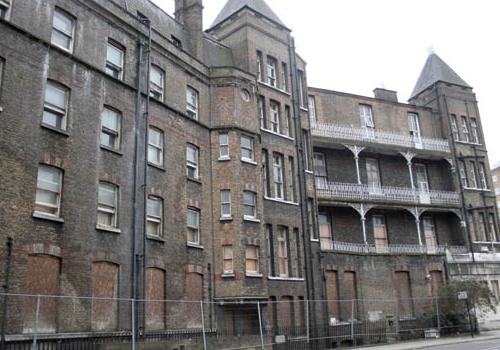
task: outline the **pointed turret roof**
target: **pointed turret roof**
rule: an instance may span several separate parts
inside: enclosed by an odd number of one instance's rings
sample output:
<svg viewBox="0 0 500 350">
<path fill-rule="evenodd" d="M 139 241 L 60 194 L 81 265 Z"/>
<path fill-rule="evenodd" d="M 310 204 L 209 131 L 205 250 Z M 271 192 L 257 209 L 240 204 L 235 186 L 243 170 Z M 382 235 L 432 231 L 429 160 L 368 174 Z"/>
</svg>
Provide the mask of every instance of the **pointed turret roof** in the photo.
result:
<svg viewBox="0 0 500 350">
<path fill-rule="evenodd" d="M 436 82 L 441 81 L 470 88 L 472 88 L 449 66 L 435 53 L 431 53 L 427 59 L 412 93 L 410 99 L 414 97 Z"/>
<path fill-rule="evenodd" d="M 248 8 L 256 12 L 279 25 L 285 28 L 287 28 L 285 25 L 275 13 L 267 4 L 264 0 L 228 0 L 225 5 L 212 24 L 211 28 L 223 22 L 244 8 Z"/>
</svg>

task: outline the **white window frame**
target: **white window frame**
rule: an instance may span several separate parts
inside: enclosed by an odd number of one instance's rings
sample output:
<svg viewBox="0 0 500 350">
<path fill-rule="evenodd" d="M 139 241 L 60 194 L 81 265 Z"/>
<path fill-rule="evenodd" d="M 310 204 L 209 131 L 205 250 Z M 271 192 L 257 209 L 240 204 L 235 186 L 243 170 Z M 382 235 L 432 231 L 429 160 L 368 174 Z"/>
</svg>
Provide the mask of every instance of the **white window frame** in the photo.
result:
<svg viewBox="0 0 500 350">
<path fill-rule="evenodd" d="M 259 95 L 257 101 L 258 99 L 258 108 L 260 123 L 260 125 L 262 129 L 266 129 L 267 128 L 266 121 L 265 101 L 265 97 L 261 95 Z"/>
<path fill-rule="evenodd" d="M 332 247 L 333 236 L 332 227 L 331 214 L 324 212 L 319 212 L 318 215 L 318 221 L 320 244 L 321 249 L 326 250 L 330 250 Z"/>
<path fill-rule="evenodd" d="M 388 240 L 388 236 L 386 219 L 384 215 L 372 215 L 373 231 L 375 245 L 378 252 L 386 252 L 389 243 Z M 383 229 L 383 233 L 384 233 L 383 237 L 377 237 L 376 233 L 378 228 L 379 229 Z"/>
<path fill-rule="evenodd" d="M 450 116 L 450 122 L 452 133 L 452 134 L 454 141 L 460 141 L 460 137 L 459 133 L 457 117 L 457 116 L 453 114 L 451 115 Z"/>
<path fill-rule="evenodd" d="M 219 134 L 219 160 L 225 160 L 230 159 L 229 137 L 229 132 L 224 132 Z"/>
<path fill-rule="evenodd" d="M 275 101 L 271 101 L 270 104 L 270 113 L 271 131 L 275 132 L 276 133 L 281 133 L 280 116 L 280 107 L 279 103 Z"/>
<path fill-rule="evenodd" d="M 187 211 L 186 221 L 187 231 L 188 229 L 187 236 L 187 243 L 190 244 L 197 245 L 199 246 L 201 241 L 200 238 L 200 210 L 193 208 L 188 208 Z M 196 221 L 196 225 L 194 226 L 189 224 L 189 220 L 188 219 L 189 213 L 193 213 L 195 215 Z M 194 241 L 190 241 L 189 233 L 190 229 L 192 233 L 194 238 Z"/>
<path fill-rule="evenodd" d="M 163 199 L 157 196 L 151 195 L 149 195 L 147 201 L 148 201 L 147 210 L 147 223 L 152 223 L 156 225 L 157 225 L 157 231 L 158 232 L 154 233 L 149 232 L 149 228 L 147 225 L 147 235 L 158 237 L 163 237 Z M 154 201 L 158 203 L 159 205 L 160 211 L 159 216 L 154 214 L 150 210 L 150 206 L 149 204 Z"/>
<path fill-rule="evenodd" d="M 416 163 L 414 164 L 415 170 L 415 178 L 417 187 L 420 191 L 425 192 L 429 192 L 430 187 L 429 184 L 429 180 L 427 174 L 427 168 L 426 164 L 420 163 Z"/>
<path fill-rule="evenodd" d="M 472 139 L 472 142 L 476 144 L 480 144 L 480 141 L 478 127 L 476 118 L 470 118 L 470 123 Z"/>
<path fill-rule="evenodd" d="M 98 190 L 97 213 L 98 217 L 100 212 L 106 215 L 111 215 L 111 225 L 100 224 L 97 218 L 97 226 L 101 227 L 110 228 L 118 228 L 118 201 L 119 191 L 118 186 L 112 183 L 104 181 L 100 181 L 98 185 Z M 100 202 L 99 195 L 100 190 L 101 192 L 101 186 L 106 186 L 104 187 L 112 188 L 114 197 L 114 204 L 110 205 Z"/>
<path fill-rule="evenodd" d="M 257 196 L 255 192 L 249 191 L 243 191 L 242 204 L 243 202 L 243 218 L 247 220 L 256 220 L 257 216 Z M 247 216 L 245 208 L 251 208 L 252 212 L 252 214 Z M 251 197 L 246 197 L 246 195 Z M 250 201 L 247 200 L 250 199 Z"/>
<path fill-rule="evenodd" d="M 247 245 L 245 249 L 245 270 L 247 275 L 260 275 L 260 257 L 259 246 L 255 245 Z M 248 260 L 256 262 L 255 263 L 255 270 L 249 270 L 248 267 Z M 249 249 L 253 249 L 255 253 L 255 257 L 249 257 Z"/>
<path fill-rule="evenodd" d="M 101 113 L 101 135 L 100 142 L 101 146 L 115 150 L 119 150 L 121 143 L 121 121 L 122 117 L 120 112 L 105 105 Z M 117 125 L 116 129 L 109 127 L 104 125 L 104 113 L 110 113 L 117 118 Z M 107 135 L 113 138 L 114 142 L 111 146 L 103 143 L 103 134 Z"/>
<path fill-rule="evenodd" d="M 289 269 L 288 244 L 287 239 L 288 233 L 288 229 L 282 226 L 278 226 L 277 234 L 278 250 L 278 269 L 279 277 L 289 277 Z M 282 266 L 283 263 L 284 271 L 281 270 Z"/>
<path fill-rule="evenodd" d="M 189 117 L 195 120 L 198 120 L 199 104 L 199 95 L 198 91 L 193 88 L 189 86 L 187 86 L 186 93 L 186 112 Z"/>
<path fill-rule="evenodd" d="M 241 156 L 241 160 L 253 163 L 255 162 L 254 142 L 254 138 L 246 135 L 241 135 L 240 141 L 241 151 L 242 151 Z M 245 139 L 249 140 L 250 144 L 250 147 L 243 145 L 243 140 Z M 251 156 L 250 158 L 245 156 L 244 157 L 243 150 L 245 150 L 249 152 Z"/>
<path fill-rule="evenodd" d="M 59 8 L 55 8 L 52 21 L 51 43 L 56 46 L 68 52 L 72 53 L 73 51 L 76 26 L 76 22 L 75 18 L 65 11 Z M 72 25 L 71 32 L 68 32 L 60 28 L 55 27 L 54 22 L 54 18 L 58 15 L 70 21 Z M 54 31 L 61 35 L 65 36 L 65 37 L 69 38 L 69 48 L 64 47 L 54 42 L 53 39 Z"/>
<path fill-rule="evenodd" d="M 411 137 L 416 141 L 420 141 L 421 137 L 421 133 L 419 116 L 418 114 L 413 112 L 409 112 L 408 115 L 409 132 Z"/>
<path fill-rule="evenodd" d="M 257 51 L 257 80 L 260 82 L 262 82 L 262 66 L 263 56 L 261 51 Z"/>
<path fill-rule="evenodd" d="M 11 8 L 10 0 L 0 0 L 0 8 L 4 9 L 0 11 L 3 11 L 4 15 L 0 17 L 1 18 L 5 20 L 9 20 L 10 16 L 10 12 Z"/>
<path fill-rule="evenodd" d="M 60 212 L 62 192 L 63 171 L 61 169 L 51 166 L 43 164 L 40 164 L 38 168 L 37 177 L 37 182 L 35 198 L 35 213 L 40 214 L 44 216 L 55 217 L 60 217 Z M 41 186 L 40 173 L 44 171 L 50 172 L 57 175 L 58 180 L 56 184 L 52 183 L 52 188 L 55 184 L 55 191 L 47 188 L 42 188 L 48 186 Z M 55 203 L 50 203 L 42 201 L 39 196 L 40 191 L 45 191 L 50 192 L 54 194 L 56 199 Z M 36 209 L 38 207 L 46 208 L 49 210 L 54 212 L 50 213 Z"/>
<path fill-rule="evenodd" d="M 438 245 L 437 243 L 436 230 L 434 219 L 435 218 L 428 216 L 424 216 L 422 220 L 424 235 L 426 241 L 426 245 L 429 250 L 430 247 L 431 251 L 432 249 L 434 252 Z M 431 235 L 430 239 L 433 241 L 431 243 L 428 238 L 429 235 Z"/>
<path fill-rule="evenodd" d="M 277 87 L 277 61 L 274 57 L 268 56 L 267 57 L 266 73 L 267 77 L 267 84 L 273 87 Z"/>
<path fill-rule="evenodd" d="M 223 275 L 230 275 L 234 273 L 234 261 L 233 246 L 231 245 L 225 245 L 222 247 L 223 267 L 222 265 Z M 230 268 L 226 268 L 226 262 L 229 262 L 231 267 Z"/>
<path fill-rule="evenodd" d="M 322 184 L 326 184 L 327 182 L 327 176 L 326 157 L 324 153 L 317 152 L 313 152 L 313 159 L 314 175 L 317 183 L 321 185 Z M 323 164 L 319 164 L 320 161 Z"/>
<path fill-rule="evenodd" d="M 471 187 L 471 188 L 478 189 L 478 180 L 476 163 L 474 161 L 470 161 L 469 164 L 469 168 L 471 179 L 470 183 Z"/>
<path fill-rule="evenodd" d="M 459 174 L 460 178 L 463 188 L 469 188 L 469 181 L 467 176 L 466 165 L 464 161 L 459 161 L 458 164 Z"/>
<path fill-rule="evenodd" d="M 373 129 L 375 128 L 373 114 L 372 106 L 365 104 L 360 104 L 359 106 L 360 120 L 361 118 L 362 127 L 365 128 Z"/>
<path fill-rule="evenodd" d="M 462 131 L 464 139 L 463 141 L 468 143 L 472 142 L 470 140 L 470 131 L 469 129 L 467 117 L 463 116 L 461 117 L 462 125 Z"/>
<path fill-rule="evenodd" d="M 281 89 L 284 91 L 288 91 L 288 71 L 287 64 L 284 62 L 282 62 L 281 69 L 280 74 L 281 72 Z"/>
<path fill-rule="evenodd" d="M 66 130 L 67 126 L 67 122 L 69 102 L 69 98 L 70 90 L 66 87 L 56 82 L 47 79 L 45 90 L 44 105 L 44 111 L 42 117 L 42 124 L 46 125 L 50 127 L 62 130 Z M 47 101 L 47 93 L 49 88 L 58 90 L 64 94 L 64 108 L 54 105 Z M 44 118 L 45 112 L 52 114 L 61 119 L 61 126 L 52 125 L 45 121 Z"/>
<path fill-rule="evenodd" d="M 317 123 L 316 106 L 315 96 L 311 95 L 309 95 L 308 98 L 308 105 L 310 121 L 312 125 L 315 125 Z"/>
<path fill-rule="evenodd" d="M 300 107 L 305 109 L 306 107 L 305 102 L 306 104 L 305 97 L 305 93 L 306 89 L 305 84 L 305 75 L 303 71 L 301 70 L 297 70 L 298 80 L 299 97 Z"/>
<path fill-rule="evenodd" d="M 199 179 L 199 149 L 197 146 L 190 144 L 189 143 L 186 147 L 186 175 L 190 178 L 195 179 Z M 192 151 L 194 155 L 195 159 L 189 159 L 190 157 L 190 151 Z M 191 169 L 193 173 L 192 177 L 189 173 Z"/>
<path fill-rule="evenodd" d="M 489 189 L 486 175 L 486 171 L 485 164 L 483 163 L 479 163 L 478 174 L 479 172 L 479 179 L 481 186 L 481 187 L 483 190 L 487 190 Z"/>
<path fill-rule="evenodd" d="M 106 49 L 106 57 L 105 70 L 107 74 L 119 80 L 123 80 L 124 65 L 125 57 L 125 50 L 122 45 L 108 38 Z M 109 49 L 115 50 L 120 53 L 120 61 L 118 64 L 111 61 L 108 55 Z"/>
<path fill-rule="evenodd" d="M 283 155 L 274 153 L 273 156 L 273 180 L 274 198 L 284 200 L 284 190 L 283 163 Z"/>
<path fill-rule="evenodd" d="M 164 135 L 163 131 L 153 126 L 149 126 L 148 133 L 155 132 L 159 134 L 160 138 L 160 144 L 153 144 L 151 140 L 153 139 L 149 136 L 148 138 L 148 163 L 158 166 L 162 167 L 164 163 Z M 152 160 L 150 156 L 150 152 L 154 152 L 160 155 L 160 161 Z"/>
<path fill-rule="evenodd" d="M 227 219 L 232 217 L 231 202 L 231 191 L 227 189 L 224 189 L 220 191 L 221 206 L 221 218 L 223 219 Z M 227 213 L 225 209 L 225 208 L 228 208 Z M 227 198 L 225 198 L 225 195 L 227 195 Z"/>
<path fill-rule="evenodd" d="M 150 97 L 151 97 L 159 101 L 163 101 L 164 100 L 165 78 L 165 71 L 159 67 L 155 65 L 151 65 L 150 80 L 150 93 L 149 91 Z M 159 84 L 158 84 L 152 80 L 153 73 L 152 75 L 153 71 L 157 73 L 160 77 L 160 80 Z"/>
<path fill-rule="evenodd" d="M 496 182 L 494 183 L 498 182 L 498 176 L 497 175 L 493 175 L 492 178 L 493 182 Z"/>
</svg>

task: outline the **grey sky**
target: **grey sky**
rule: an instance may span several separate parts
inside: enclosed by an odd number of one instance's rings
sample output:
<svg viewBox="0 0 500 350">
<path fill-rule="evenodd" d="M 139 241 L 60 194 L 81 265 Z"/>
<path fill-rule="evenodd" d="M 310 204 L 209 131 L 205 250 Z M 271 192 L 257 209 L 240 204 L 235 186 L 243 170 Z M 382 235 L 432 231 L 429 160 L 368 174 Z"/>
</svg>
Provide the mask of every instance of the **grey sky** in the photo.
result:
<svg viewBox="0 0 500 350">
<path fill-rule="evenodd" d="M 287 26 L 293 30 L 298 52 L 308 63 L 308 84 L 312 86 L 370 96 L 376 86 L 398 91 L 400 101 L 407 101 L 431 48 L 461 76 L 476 92 L 482 119 L 491 165 L 500 162 L 500 136 L 496 133 L 500 126 L 500 116 L 496 102 L 499 95 L 496 88 L 500 74 L 500 22 L 497 17 L 500 12 L 500 2 L 493 0 L 416 0 L 315 0 L 302 1 L 296 0 L 265 0 Z M 205 28 L 209 26 L 227 0 L 204 0 L 204 11 Z M 173 15 L 174 0 L 152 0 Z"/>
</svg>

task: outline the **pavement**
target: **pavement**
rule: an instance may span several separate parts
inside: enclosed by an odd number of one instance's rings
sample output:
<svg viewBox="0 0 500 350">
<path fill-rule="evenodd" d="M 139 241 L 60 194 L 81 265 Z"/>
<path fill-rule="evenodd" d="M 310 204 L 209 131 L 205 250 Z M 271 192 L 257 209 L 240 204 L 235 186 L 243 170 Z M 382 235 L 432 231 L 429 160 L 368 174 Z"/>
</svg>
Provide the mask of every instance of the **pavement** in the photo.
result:
<svg viewBox="0 0 500 350">
<path fill-rule="evenodd" d="M 500 349 L 500 330 L 494 331 L 482 332 L 473 338 L 470 336 L 450 337 L 435 339 L 427 339 L 405 342 L 400 342 L 392 344 L 383 344 L 375 346 L 363 347 L 357 347 L 358 349 L 367 350 L 407 350 L 431 348 L 437 348 L 444 347 L 447 349 L 455 349 L 452 345 L 456 345 L 458 349 L 458 344 L 477 343 L 479 342 L 484 343 L 491 343 L 493 347 L 483 347 L 480 349 L 493 350 Z M 496 338 L 499 342 L 495 342 Z"/>
</svg>

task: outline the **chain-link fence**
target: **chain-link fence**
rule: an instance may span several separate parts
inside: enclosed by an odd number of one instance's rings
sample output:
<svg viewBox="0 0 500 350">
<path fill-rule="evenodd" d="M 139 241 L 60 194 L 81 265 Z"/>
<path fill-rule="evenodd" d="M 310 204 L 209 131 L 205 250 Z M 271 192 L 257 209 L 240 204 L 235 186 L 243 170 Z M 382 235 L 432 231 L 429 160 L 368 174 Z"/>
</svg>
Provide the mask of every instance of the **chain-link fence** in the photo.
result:
<svg viewBox="0 0 500 350">
<path fill-rule="evenodd" d="M 416 338 L 446 336 L 470 331 L 471 324 L 476 324 L 473 308 L 470 319 L 465 303 L 451 303 L 455 306 L 451 311 L 446 300 L 434 298 L 387 300 L 345 300 L 311 301 L 300 299 L 285 298 L 278 300 L 201 302 L 197 301 L 136 300 L 128 299 L 8 294 L 0 294 L 1 340 L 1 349 L 10 350 L 70 350 L 161 349 L 176 350 L 205 349 L 327 349 L 344 346 L 384 343 Z"/>
</svg>

